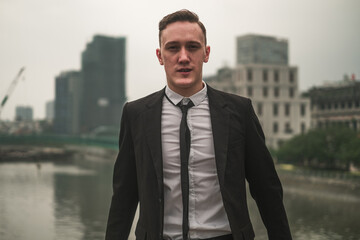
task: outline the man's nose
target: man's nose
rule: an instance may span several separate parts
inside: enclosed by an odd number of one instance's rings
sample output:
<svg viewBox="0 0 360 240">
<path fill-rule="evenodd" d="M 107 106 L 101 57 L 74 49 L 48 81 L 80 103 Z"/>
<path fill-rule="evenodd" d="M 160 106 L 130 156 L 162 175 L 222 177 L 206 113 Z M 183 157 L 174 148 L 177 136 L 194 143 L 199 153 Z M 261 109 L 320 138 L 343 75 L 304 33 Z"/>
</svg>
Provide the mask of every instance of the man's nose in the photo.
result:
<svg viewBox="0 0 360 240">
<path fill-rule="evenodd" d="M 189 59 L 189 54 L 185 47 L 182 47 L 179 53 L 179 61 L 180 63 L 184 63 L 189 62 L 190 58 Z"/>
</svg>

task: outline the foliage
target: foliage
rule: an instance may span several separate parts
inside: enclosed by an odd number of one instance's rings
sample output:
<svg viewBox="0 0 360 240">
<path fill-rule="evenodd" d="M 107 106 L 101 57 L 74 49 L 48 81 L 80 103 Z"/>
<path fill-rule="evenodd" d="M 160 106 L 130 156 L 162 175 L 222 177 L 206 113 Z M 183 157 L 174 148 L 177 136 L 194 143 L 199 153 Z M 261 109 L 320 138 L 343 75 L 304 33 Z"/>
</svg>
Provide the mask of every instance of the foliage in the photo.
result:
<svg viewBox="0 0 360 240">
<path fill-rule="evenodd" d="M 279 162 L 288 163 L 292 163 L 298 165 L 334 169 L 341 169 L 348 170 L 351 163 L 360 166 L 360 138 L 353 130 L 343 127 L 332 127 L 334 128 L 320 129 L 314 129 L 305 134 L 298 135 L 286 142 L 276 151 L 276 156 Z"/>
</svg>

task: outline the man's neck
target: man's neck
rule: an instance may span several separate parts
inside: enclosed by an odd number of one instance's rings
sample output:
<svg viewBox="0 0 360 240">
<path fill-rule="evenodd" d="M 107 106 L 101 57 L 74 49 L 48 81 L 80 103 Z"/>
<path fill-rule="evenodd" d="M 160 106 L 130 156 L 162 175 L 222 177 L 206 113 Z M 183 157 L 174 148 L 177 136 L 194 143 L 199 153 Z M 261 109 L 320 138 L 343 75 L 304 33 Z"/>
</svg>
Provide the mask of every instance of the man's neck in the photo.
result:
<svg viewBox="0 0 360 240">
<path fill-rule="evenodd" d="M 184 97 L 189 97 L 195 94 L 203 89 L 205 85 L 205 84 L 202 80 L 201 85 L 199 84 L 198 86 L 194 86 L 190 88 L 174 89 L 172 86 L 168 85 L 169 88 L 174 92 Z"/>
</svg>

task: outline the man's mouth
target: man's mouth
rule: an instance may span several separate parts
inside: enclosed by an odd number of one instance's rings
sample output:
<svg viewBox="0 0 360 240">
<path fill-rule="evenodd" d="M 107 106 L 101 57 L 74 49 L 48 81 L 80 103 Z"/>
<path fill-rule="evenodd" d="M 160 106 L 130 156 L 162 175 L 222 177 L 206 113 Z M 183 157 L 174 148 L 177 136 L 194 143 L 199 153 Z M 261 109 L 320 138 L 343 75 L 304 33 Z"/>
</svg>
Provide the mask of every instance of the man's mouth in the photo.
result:
<svg viewBox="0 0 360 240">
<path fill-rule="evenodd" d="M 184 68 L 183 69 L 179 69 L 178 72 L 190 72 L 191 70 L 192 69 Z"/>
</svg>

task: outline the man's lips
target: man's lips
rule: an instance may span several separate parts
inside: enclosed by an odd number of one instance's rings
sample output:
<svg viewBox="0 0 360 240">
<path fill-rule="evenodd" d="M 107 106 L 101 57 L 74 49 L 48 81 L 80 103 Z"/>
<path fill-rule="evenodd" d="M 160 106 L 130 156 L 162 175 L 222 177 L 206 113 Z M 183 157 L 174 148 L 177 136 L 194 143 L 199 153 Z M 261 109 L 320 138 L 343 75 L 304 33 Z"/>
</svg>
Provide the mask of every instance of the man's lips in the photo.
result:
<svg viewBox="0 0 360 240">
<path fill-rule="evenodd" d="M 177 72 L 184 73 L 188 73 L 192 71 L 192 69 L 190 68 L 181 68 L 177 70 Z"/>
</svg>

